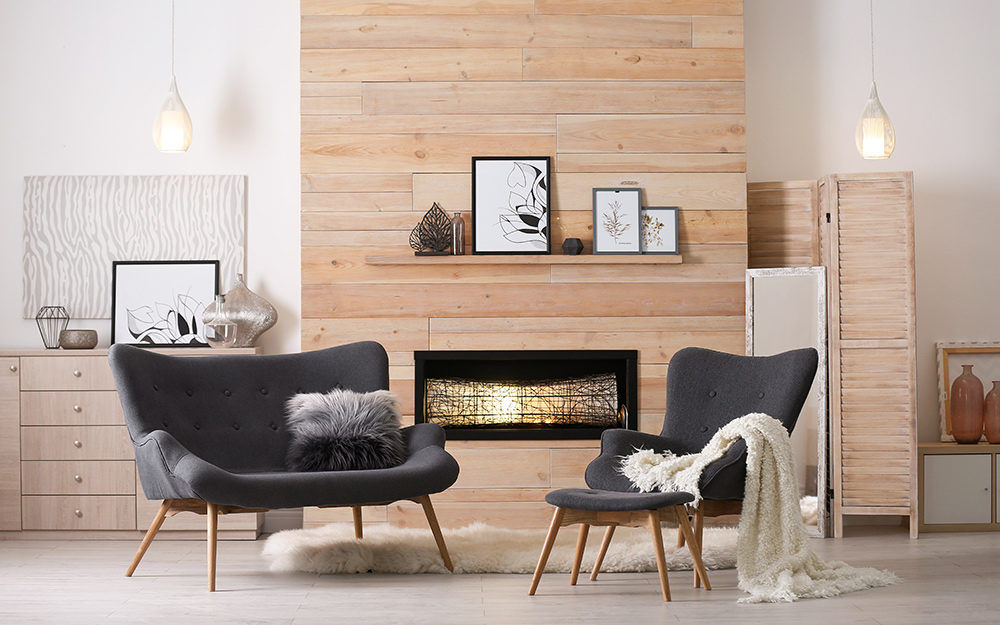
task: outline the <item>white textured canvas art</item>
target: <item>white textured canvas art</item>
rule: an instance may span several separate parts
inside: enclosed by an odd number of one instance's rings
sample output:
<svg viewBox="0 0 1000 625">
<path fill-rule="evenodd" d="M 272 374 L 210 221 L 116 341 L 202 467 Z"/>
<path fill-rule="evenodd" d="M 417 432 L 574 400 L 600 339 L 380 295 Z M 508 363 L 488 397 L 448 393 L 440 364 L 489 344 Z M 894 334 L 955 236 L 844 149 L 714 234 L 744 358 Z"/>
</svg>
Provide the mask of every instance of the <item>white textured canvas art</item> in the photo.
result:
<svg viewBox="0 0 1000 625">
<path fill-rule="evenodd" d="M 128 260 L 182 260 L 220 258 L 223 281 L 245 271 L 245 229 L 246 177 L 237 175 L 211 176 L 34 176 L 25 178 L 24 203 L 23 318 L 32 319 L 42 305 L 62 305 L 75 319 L 109 319 L 111 315 L 112 262 Z"/>
</svg>

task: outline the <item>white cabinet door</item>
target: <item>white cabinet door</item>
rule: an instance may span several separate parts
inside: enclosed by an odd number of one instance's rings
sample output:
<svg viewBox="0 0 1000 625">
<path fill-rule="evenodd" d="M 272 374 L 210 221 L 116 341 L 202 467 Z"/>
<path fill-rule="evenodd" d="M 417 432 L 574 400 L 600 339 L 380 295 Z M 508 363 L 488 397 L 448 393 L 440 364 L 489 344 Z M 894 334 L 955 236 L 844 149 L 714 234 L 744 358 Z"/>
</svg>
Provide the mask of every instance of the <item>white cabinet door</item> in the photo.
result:
<svg viewBox="0 0 1000 625">
<path fill-rule="evenodd" d="M 991 514 L 993 503 L 991 454 L 943 455 L 929 455 L 924 455 L 924 524 L 962 524 L 971 523 L 988 524 L 992 522 Z"/>
</svg>

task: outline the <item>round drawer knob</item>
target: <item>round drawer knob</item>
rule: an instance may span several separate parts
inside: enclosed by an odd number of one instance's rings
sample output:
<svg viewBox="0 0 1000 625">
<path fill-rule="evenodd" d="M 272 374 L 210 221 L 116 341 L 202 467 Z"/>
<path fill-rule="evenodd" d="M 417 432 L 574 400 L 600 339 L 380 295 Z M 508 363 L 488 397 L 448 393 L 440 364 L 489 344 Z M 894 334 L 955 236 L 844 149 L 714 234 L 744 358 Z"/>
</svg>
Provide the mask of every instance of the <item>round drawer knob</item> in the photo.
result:
<svg viewBox="0 0 1000 625">
<path fill-rule="evenodd" d="M 77 370 L 74 370 L 73 372 L 73 376 L 78 378 L 82 376 L 82 375 L 81 371 Z"/>
<path fill-rule="evenodd" d="M 11 372 L 17 372 L 18 368 L 16 365 L 11 365 L 9 368 Z"/>
<path fill-rule="evenodd" d="M 82 518 L 83 514 L 81 510 L 78 509 L 74 511 L 75 516 Z"/>
<path fill-rule="evenodd" d="M 74 405 L 73 410 L 75 411 L 73 412 L 81 413 L 82 411 L 82 407 L 78 405 Z"/>
<path fill-rule="evenodd" d="M 82 442 L 78 440 L 75 440 L 73 444 L 74 444 L 75 447 L 80 448 L 82 447 Z"/>
<path fill-rule="evenodd" d="M 79 475 L 75 475 L 74 478 L 75 481 L 79 483 L 82 483 L 83 480 L 81 476 Z"/>
</svg>

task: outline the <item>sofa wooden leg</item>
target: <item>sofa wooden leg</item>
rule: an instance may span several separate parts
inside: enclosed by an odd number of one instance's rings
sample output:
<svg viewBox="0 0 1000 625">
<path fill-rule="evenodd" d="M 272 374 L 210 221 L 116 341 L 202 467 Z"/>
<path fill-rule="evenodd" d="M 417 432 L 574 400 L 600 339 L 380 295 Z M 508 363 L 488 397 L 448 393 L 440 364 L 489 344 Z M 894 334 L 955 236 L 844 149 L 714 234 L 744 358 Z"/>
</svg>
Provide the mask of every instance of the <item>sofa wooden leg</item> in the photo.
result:
<svg viewBox="0 0 1000 625">
<path fill-rule="evenodd" d="M 363 531 L 362 506 L 352 506 L 355 535 L 357 539 L 363 539 Z"/>
<path fill-rule="evenodd" d="M 208 588 L 210 592 L 215 591 L 216 587 L 217 540 L 218 531 L 218 505 L 207 502 L 207 548 L 208 570 Z"/>
<path fill-rule="evenodd" d="M 131 577 L 136 569 L 155 536 L 164 522 L 166 515 L 170 508 L 173 500 L 167 499 L 162 502 L 133 559 L 126 573 L 126 577 Z"/>
<path fill-rule="evenodd" d="M 429 496 L 423 496 L 414 500 L 422 505 L 426 517 L 431 530 L 436 542 L 445 566 L 448 570 L 453 572 L 454 568 L 435 513 Z"/>
</svg>

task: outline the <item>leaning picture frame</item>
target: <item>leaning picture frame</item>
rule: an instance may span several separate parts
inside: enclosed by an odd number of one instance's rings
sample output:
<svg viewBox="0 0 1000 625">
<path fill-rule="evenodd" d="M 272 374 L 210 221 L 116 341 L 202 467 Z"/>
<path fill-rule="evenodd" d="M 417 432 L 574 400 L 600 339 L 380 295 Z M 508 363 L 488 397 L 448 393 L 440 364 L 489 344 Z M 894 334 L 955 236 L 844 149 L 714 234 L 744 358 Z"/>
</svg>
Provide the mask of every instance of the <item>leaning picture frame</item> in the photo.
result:
<svg viewBox="0 0 1000 625">
<path fill-rule="evenodd" d="M 550 205 L 550 175 L 551 157 L 472 157 L 472 254 L 551 254 Z"/>
<path fill-rule="evenodd" d="M 643 254 L 679 254 L 679 237 L 678 233 L 679 211 L 678 207 L 642 207 L 640 220 L 641 250 Z"/>
<path fill-rule="evenodd" d="M 940 422 L 940 442 L 955 442 L 951 425 L 950 391 L 955 379 L 964 372 L 962 365 L 972 365 L 972 373 L 978 377 L 984 386 L 984 393 L 992 389 L 992 381 L 1000 379 L 1000 342 L 936 342 L 938 378 L 938 395 Z"/>
<path fill-rule="evenodd" d="M 121 343 L 150 347 L 196 347 L 207 346 L 202 319 L 206 306 L 213 302 L 219 291 L 220 260 L 181 260 L 177 261 L 112 261 L 112 308 L 111 343 Z"/>
<path fill-rule="evenodd" d="M 640 223 L 641 189 L 601 188 L 593 188 L 593 254 L 641 254 L 640 235 Z"/>
</svg>

